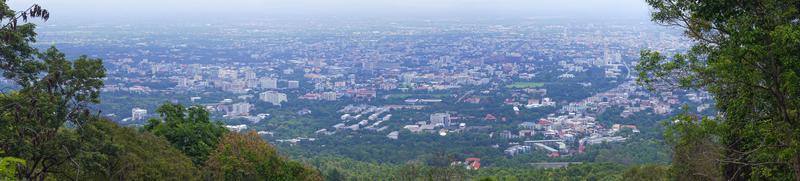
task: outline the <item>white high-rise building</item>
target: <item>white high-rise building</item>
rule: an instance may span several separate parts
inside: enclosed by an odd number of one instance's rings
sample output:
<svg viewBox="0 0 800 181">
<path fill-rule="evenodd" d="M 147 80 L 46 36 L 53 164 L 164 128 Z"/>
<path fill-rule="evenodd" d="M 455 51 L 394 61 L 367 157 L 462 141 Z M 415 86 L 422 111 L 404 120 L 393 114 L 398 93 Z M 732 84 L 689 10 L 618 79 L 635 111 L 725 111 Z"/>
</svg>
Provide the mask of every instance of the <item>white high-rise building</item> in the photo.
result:
<svg viewBox="0 0 800 181">
<path fill-rule="evenodd" d="M 437 124 L 441 124 L 446 127 L 450 125 L 450 114 L 448 113 L 436 113 L 430 115 L 430 120 L 431 124 L 435 125 Z"/>
<path fill-rule="evenodd" d="M 250 80 L 256 79 L 256 73 L 252 70 L 246 70 L 244 74 L 245 74 L 245 79 Z"/>
<path fill-rule="evenodd" d="M 252 108 L 252 105 L 248 103 L 244 102 L 240 102 L 242 103 L 237 103 L 232 105 L 232 109 L 229 113 L 229 116 L 249 116 L 250 109 Z"/>
<path fill-rule="evenodd" d="M 238 77 L 238 71 L 229 69 L 222 69 L 218 70 L 218 77 L 222 79 L 237 79 Z"/>
<path fill-rule="evenodd" d="M 147 110 L 145 109 L 138 108 L 134 108 L 133 107 L 132 112 L 131 120 L 135 121 L 138 120 L 143 120 L 147 115 Z"/>
<path fill-rule="evenodd" d="M 259 81 L 260 84 L 262 89 L 277 89 L 277 79 L 273 78 L 270 78 L 266 77 L 267 78 L 260 78 Z"/>
<path fill-rule="evenodd" d="M 338 97 L 337 93 L 335 92 L 323 92 L 321 96 L 322 101 L 323 100 L 332 101 L 336 101 Z"/>
<path fill-rule="evenodd" d="M 293 89 L 299 88 L 299 81 L 290 80 L 292 81 L 288 81 L 288 88 Z"/>
<path fill-rule="evenodd" d="M 285 94 L 273 91 L 268 91 L 261 93 L 259 96 L 260 100 L 271 103 L 274 105 L 281 105 L 282 102 L 288 102 L 287 95 Z"/>
</svg>

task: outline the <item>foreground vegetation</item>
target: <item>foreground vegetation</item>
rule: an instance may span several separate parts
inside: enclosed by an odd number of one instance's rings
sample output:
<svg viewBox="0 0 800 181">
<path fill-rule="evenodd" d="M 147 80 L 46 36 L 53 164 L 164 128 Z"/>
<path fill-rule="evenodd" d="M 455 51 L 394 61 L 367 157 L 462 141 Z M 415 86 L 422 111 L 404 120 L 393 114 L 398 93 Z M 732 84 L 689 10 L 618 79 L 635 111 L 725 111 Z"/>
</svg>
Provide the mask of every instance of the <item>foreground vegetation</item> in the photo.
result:
<svg viewBox="0 0 800 181">
<path fill-rule="evenodd" d="M 639 72 L 639 82 L 653 90 L 681 88 L 705 90 L 712 94 L 715 100 L 718 116 L 704 117 L 688 114 L 675 117 L 665 132 L 667 142 L 671 144 L 674 151 L 672 169 L 676 180 L 800 180 L 800 55 L 800 28 L 798 24 L 800 0 L 770 0 L 748 1 L 716 0 L 702 1 L 680 0 L 646 0 L 654 8 L 652 18 L 654 22 L 683 29 L 686 36 L 696 44 L 686 53 L 667 55 L 654 51 L 643 51 L 641 60 L 637 68 Z"/>
<path fill-rule="evenodd" d="M 406 180 L 662 180 L 670 177 L 669 167 L 664 165 L 650 165 L 630 166 L 608 163 L 589 163 L 573 165 L 564 168 L 544 169 L 535 168 L 531 166 L 511 168 L 504 167 L 498 168 L 488 168 L 477 170 L 467 170 L 459 166 L 452 166 L 448 164 L 436 164 L 433 160 L 423 162 L 417 161 L 404 164 L 381 164 L 356 161 L 334 156 L 319 156 L 308 162 L 318 168 L 325 176 L 326 180 L 377 180 Z"/>
</svg>

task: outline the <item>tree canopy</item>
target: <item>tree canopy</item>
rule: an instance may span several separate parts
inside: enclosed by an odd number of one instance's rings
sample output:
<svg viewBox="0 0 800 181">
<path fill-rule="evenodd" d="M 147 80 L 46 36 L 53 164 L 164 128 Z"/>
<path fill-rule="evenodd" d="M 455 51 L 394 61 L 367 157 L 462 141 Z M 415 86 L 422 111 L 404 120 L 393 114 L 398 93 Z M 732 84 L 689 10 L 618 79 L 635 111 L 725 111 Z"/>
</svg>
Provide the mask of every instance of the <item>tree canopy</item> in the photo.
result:
<svg viewBox="0 0 800 181">
<path fill-rule="evenodd" d="M 18 167 L 17 177 L 25 179 L 43 179 L 56 168 L 77 155 L 82 140 L 78 137 L 68 135 L 64 125 L 80 127 L 92 117 L 87 106 L 99 102 L 99 90 L 102 86 L 105 73 L 101 60 L 82 56 L 74 60 L 68 60 L 64 54 L 52 47 L 43 52 L 29 45 L 35 41 L 34 25 L 26 22 L 31 18 L 41 18 L 45 20 L 49 18 L 49 12 L 35 4 L 25 11 L 16 12 L 10 9 L 3 0 L 0 4 L 0 22 L 4 23 L 0 31 L 0 68 L 4 78 L 15 82 L 18 89 L 2 92 L 0 98 L 0 128 L 4 129 L 0 135 L 0 146 L 6 155 L 27 160 Z"/>
<path fill-rule="evenodd" d="M 76 180 L 200 180 L 199 171 L 189 158 L 162 138 L 147 132 L 140 132 L 133 128 L 122 127 L 110 121 L 103 119 L 95 119 L 91 122 L 71 132 L 76 135 L 80 135 L 84 141 L 81 145 L 82 151 L 75 156 L 71 161 L 57 169 L 57 178 Z"/>
<path fill-rule="evenodd" d="M 694 170 L 689 174 L 708 179 L 716 179 L 713 173 L 720 169 L 725 180 L 744 180 L 762 178 L 785 180 L 800 179 L 800 113 L 798 109 L 800 102 L 800 59 L 800 28 L 798 24 L 800 1 L 792 0 L 760 0 L 756 1 L 724 0 L 694 1 L 688 0 L 646 0 L 653 9 L 652 20 L 657 23 L 682 29 L 687 37 L 695 43 L 692 49 L 685 53 L 670 55 L 648 50 L 642 52 L 641 61 L 637 67 L 639 74 L 639 82 L 654 90 L 670 88 L 704 89 L 713 95 L 719 115 L 705 118 L 690 115 L 678 117 L 671 128 L 666 131 L 675 146 L 675 170 Z M 705 161 L 702 165 L 709 165 L 712 170 L 699 170 L 691 165 Z M 678 150 L 707 150 L 703 152 L 682 152 Z"/>
<path fill-rule="evenodd" d="M 205 165 L 206 170 L 210 179 L 215 180 L 322 180 L 322 178 L 316 170 L 300 163 L 282 158 L 272 146 L 268 144 L 254 132 L 250 132 L 246 134 L 231 133 L 226 134 L 209 157 Z"/>
<path fill-rule="evenodd" d="M 174 146 L 190 157 L 194 163 L 199 165 L 205 162 L 209 154 L 218 143 L 220 139 L 227 131 L 219 122 L 212 122 L 209 116 L 209 112 L 198 106 L 194 106 L 187 108 L 179 104 L 166 103 L 157 109 L 161 119 L 150 119 L 148 124 L 143 128 L 157 135 L 165 137 Z"/>
</svg>

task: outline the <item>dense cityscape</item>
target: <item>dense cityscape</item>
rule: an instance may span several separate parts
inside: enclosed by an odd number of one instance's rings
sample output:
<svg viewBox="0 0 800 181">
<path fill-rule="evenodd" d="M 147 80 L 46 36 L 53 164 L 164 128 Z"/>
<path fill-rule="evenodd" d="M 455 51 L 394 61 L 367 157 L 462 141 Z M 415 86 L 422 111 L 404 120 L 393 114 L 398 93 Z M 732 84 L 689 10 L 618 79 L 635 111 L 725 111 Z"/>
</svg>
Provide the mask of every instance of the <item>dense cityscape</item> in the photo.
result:
<svg viewBox="0 0 800 181">
<path fill-rule="evenodd" d="M 690 46 L 676 31 L 639 21 L 547 21 L 525 19 L 512 21 L 491 21 L 479 22 L 441 21 L 376 23 L 367 21 L 310 21 L 303 23 L 181 24 L 148 29 L 127 25 L 113 26 L 41 27 L 39 47 L 55 45 L 67 52 L 89 52 L 90 57 L 103 57 L 108 71 L 100 108 L 104 116 L 124 125 L 142 126 L 150 118 L 157 118 L 156 108 L 165 102 L 202 106 L 234 132 L 253 131 L 281 147 L 306 150 L 287 153 L 294 156 L 318 152 L 328 144 L 347 145 L 369 145 L 379 135 L 383 142 L 414 145 L 416 141 L 403 139 L 423 137 L 481 137 L 480 141 L 452 146 L 467 149 L 478 147 L 492 151 L 461 152 L 460 156 L 488 166 L 500 159 L 513 160 L 517 155 L 538 155 L 531 162 L 546 162 L 562 156 L 566 160 L 583 153 L 593 145 L 623 142 L 643 131 L 658 132 L 653 129 L 638 129 L 643 124 L 654 124 L 681 111 L 683 105 L 691 106 L 691 112 L 710 113 L 709 94 L 701 91 L 649 91 L 635 83 L 637 74 L 633 69 L 642 49 L 660 50 L 666 53 L 684 51 Z M 637 114 L 647 114 L 658 120 L 638 120 L 634 122 L 612 122 Z M 372 157 L 361 157 L 365 161 L 385 161 L 402 163 L 419 155 L 406 155 L 396 159 L 383 160 Z M 354 157 L 350 151 L 327 147 L 325 151 Z"/>
</svg>

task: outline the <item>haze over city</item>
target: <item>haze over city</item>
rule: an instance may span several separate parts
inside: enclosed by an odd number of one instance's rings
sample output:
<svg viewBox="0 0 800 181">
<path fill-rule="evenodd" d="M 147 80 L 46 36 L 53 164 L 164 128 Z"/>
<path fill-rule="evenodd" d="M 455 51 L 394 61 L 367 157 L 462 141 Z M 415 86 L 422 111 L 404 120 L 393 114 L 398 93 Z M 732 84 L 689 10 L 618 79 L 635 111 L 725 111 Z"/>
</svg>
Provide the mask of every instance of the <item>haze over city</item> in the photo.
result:
<svg viewBox="0 0 800 181">
<path fill-rule="evenodd" d="M 649 8 L 643 1 L 635 0 L 461 0 L 344 0 L 337 1 L 325 0 L 132 0 L 84 0 L 78 1 L 56 0 L 22 0 L 20 1 L 10 1 L 12 7 L 19 9 L 37 3 L 47 8 L 54 14 L 53 21 L 76 22 L 123 22 L 137 20 L 157 21 L 162 20 L 191 20 L 195 22 L 205 21 L 246 20 L 300 18 L 328 18 L 332 17 L 354 19 L 384 18 L 397 19 L 486 19 L 531 17 L 537 18 L 608 19 L 635 19 L 644 20 L 648 19 Z"/>
</svg>

